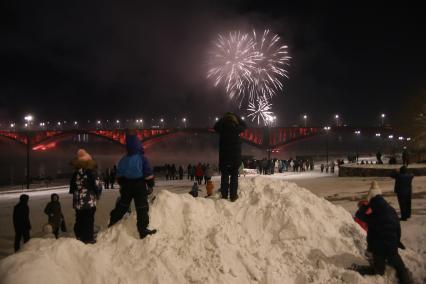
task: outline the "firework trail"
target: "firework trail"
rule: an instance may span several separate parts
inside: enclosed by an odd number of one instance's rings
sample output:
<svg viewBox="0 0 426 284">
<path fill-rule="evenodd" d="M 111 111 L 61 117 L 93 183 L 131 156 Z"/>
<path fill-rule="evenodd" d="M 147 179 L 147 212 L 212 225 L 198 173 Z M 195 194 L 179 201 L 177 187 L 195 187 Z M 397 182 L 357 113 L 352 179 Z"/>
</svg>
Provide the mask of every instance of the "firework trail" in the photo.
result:
<svg viewBox="0 0 426 284">
<path fill-rule="evenodd" d="M 207 74 L 207 78 L 213 78 L 215 86 L 224 85 L 226 91 L 230 98 L 242 101 L 246 89 L 248 85 L 253 83 L 253 75 L 256 70 L 256 63 L 259 59 L 259 54 L 255 49 L 255 42 L 252 37 L 248 34 L 238 31 L 236 32 L 230 32 L 228 36 L 219 35 L 217 40 L 214 44 L 214 49 L 211 53 L 211 59 L 209 63 L 210 68 Z"/>
<path fill-rule="evenodd" d="M 247 116 L 253 121 L 257 120 L 257 124 L 259 125 L 261 121 L 266 125 L 270 123 L 271 122 L 273 117 L 273 113 L 271 110 L 272 104 L 267 101 L 269 100 L 263 99 L 258 99 L 260 100 L 254 102 L 250 100 L 247 110 L 251 113 Z"/>
</svg>

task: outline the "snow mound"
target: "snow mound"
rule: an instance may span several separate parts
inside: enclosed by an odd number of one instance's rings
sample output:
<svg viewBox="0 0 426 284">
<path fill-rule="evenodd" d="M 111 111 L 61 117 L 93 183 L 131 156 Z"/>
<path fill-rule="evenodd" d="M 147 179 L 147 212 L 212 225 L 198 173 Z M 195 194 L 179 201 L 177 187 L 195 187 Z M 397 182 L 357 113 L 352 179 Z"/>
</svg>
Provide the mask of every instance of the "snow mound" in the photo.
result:
<svg viewBox="0 0 426 284">
<path fill-rule="evenodd" d="M 240 181 L 240 198 L 234 203 L 216 198 L 194 198 L 188 194 L 179 195 L 165 191 L 160 191 L 150 209 L 151 227 L 160 229 L 158 233 L 143 240 L 139 240 L 133 215 L 100 234 L 96 245 L 85 245 L 75 239 L 63 238 L 58 240 L 44 239 L 33 239 L 25 245 L 21 252 L 6 258 L 0 262 L 0 279 L 5 283 L 216 283 L 372 283 L 356 273 L 344 268 L 354 262 L 363 263 L 362 254 L 365 248 L 365 235 L 346 210 L 331 203 L 292 183 L 260 177 L 245 178 Z M 395 278 L 387 273 L 384 277 L 374 277 L 375 283 L 387 283 L 386 278 Z"/>
</svg>

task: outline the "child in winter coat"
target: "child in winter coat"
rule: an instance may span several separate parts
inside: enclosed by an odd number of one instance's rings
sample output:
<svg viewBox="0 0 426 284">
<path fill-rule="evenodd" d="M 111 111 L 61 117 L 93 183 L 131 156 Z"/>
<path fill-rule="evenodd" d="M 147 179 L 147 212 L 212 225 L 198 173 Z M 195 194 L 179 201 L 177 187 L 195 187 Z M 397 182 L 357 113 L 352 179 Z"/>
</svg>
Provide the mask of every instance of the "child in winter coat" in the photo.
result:
<svg viewBox="0 0 426 284">
<path fill-rule="evenodd" d="M 51 196 L 51 200 L 46 206 L 44 212 L 48 217 L 48 222 L 52 227 L 53 234 L 54 234 L 57 239 L 59 235 L 59 230 L 64 219 L 61 209 L 61 205 L 59 201 L 59 197 L 58 194 L 54 193 Z"/>
<path fill-rule="evenodd" d="M 127 154 L 120 159 L 117 168 L 117 180 L 120 187 L 120 193 L 121 197 L 119 202 L 110 214 L 110 222 L 108 226 L 109 228 L 123 218 L 131 204 L 131 201 L 134 200 L 137 218 L 137 227 L 140 239 L 143 239 L 149 235 L 155 234 L 158 231 L 154 229 L 148 229 L 149 221 L 149 210 L 148 195 L 152 193 L 152 190 L 155 185 L 153 171 L 147 158 L 145 157 L 142 145 L 137 136 L 128 134 L 126 137 L 126 144 Z"/>
<path fill-rule="evenodd" d="M 96 171 L 97 164 L 88 153 L 83 149 L 79 149 L 77 153 L 77 158 L 73 160 L 71 164 L 73 165 L 75 170 L 70 182 L 70 189 L 69 193 L 73 195 L 73 208 L 75 209 L 76 215 L 74 230 L 76 238 L 87 244 L 88 243 L 95 243 L 94 234 L 94 217 L 96 210 L 96 201 L 100 198 L 102 188 L 97 184 Z"/>
<path fill-rule="evenodd" d="M 15 239 L 14 248 L 16 253 L 20 248 L 20 244 L 22 237 L 25 244 L 30 238 L 29 231 L 30 233 L 31 227 L 29 216 L 29 209 L 28 204 L 29 196 L 25 194 L 22 194 L 18 203 L 14 208 L 13 215 L 13 221 L 15 232 Z"/>
<path fill-rule="evenodd" d="M 211 180 L 208 180 L 206 186 L 207 197 L 211 196 L 213 194 L 214 186 Z"/>
<path fill-rule="evenodd" d="M 195 198 L 196 197 L 198 197 L 198 183 L 196 182 L 194 182 L 193 186 L 190 192 L 188 193 L 191 195 Z"/>
</svg>

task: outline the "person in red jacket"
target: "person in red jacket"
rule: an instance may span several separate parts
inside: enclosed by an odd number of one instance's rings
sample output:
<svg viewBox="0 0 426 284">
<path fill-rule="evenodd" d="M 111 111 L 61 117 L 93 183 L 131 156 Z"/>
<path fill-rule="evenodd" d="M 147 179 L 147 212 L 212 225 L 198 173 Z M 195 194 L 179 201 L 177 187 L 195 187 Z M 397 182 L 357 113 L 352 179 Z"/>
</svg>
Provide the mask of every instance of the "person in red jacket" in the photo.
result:
<svg viewBox="0 0 426 284">
<path fill-rule="evenodd" d="M 196 168 L 195 171 L 195 175 L 199 185 L 201 185 L 203 179 L 204 173 L 204 171 L 203 171 L 201 163 L 199 163 Z"/>
</svg>

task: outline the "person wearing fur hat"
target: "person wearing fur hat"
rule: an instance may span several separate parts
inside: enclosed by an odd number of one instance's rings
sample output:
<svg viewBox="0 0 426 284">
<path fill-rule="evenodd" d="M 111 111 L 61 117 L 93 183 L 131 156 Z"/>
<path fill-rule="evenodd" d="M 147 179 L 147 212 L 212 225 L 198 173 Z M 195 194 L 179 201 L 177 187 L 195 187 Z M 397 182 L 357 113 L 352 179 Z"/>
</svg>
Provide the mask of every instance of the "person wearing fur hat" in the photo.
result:
<svg viewBox="0 0 426 284">
<path fill-rule="evenodd" d="M 401 219 L 399 220 L 405 221 L 411 217 L 411 210 L 412 188 L 412 182 L 414 175 L 408 172 L 407 166 L 402 166 L 399 172 L 392 172 L 391 176 L 395 181 L 394 191 L 397 195 L 397 197 L 400 209 Z"/>
<path fill-rule="evenodd" d="M 52 231 L 56 238 L 58 238 L 59 234 L 59 230 L 64 219 L 63 214 L 61 210 L 61 205 L 59 201 L 59 195 L 55 193 L 54 192 L 51 196 L 51 200 L 46 206 L 44 212 L 48 217 L 48 222 L 52 227 Z"/>
<path fill-rule="evenodd" d="M 137 217 L 137 228 L 141 239 L 142 239 L 149 235 L 156 233 L 156 229 L 152 230 L 148 229 L 149 221 L 149 211 L 148 196 L 152 191 L 155 184 L 154 179 L 153 171 L 147 159 L 144 155 L 143 147 L 137 136 L 128 134 L 126 137 L 126 144 L 127 154 L 120 159 L 117 168 L 117 181 L 121 188 L 120 192 L 121 196 L 120 200 L 110 214 L 110 221 L 108 227 L 112 226 L 120 220 L 128 210 L 131 204 L 132 199 L 134 200 Z"/>
<path fill-rule="evenodd" d="M 31 226 L 29 216 L 29 209 L 28 204 L 29 196 L 26 194 L 21 194 L 18 204 L 15 205 L 13 212 L 13 221 L 15 232 L 15 237 L 14 248 L 16 253 L 20 248 L 21 239 L 23 239 L 24 243 L 28 242 L 30 238 L 30 234 Z"/>
<path fill-rule="evenodd" d="M 228 112 L 222 118 L 218 120 L 214 126 L 214 130 L 219 134 L 219 166 L 221 174 L 221 194 L 223 199 L 230 197 L 231 202 L 238 200 L 238 171 L 242 162 L 241 149 L 241 140 L 239 135 L 246 129 L 246 123 L 239 117 L 236 114 Z"/>
<path fill-rule="evenodd" d="M 69 193 L 73 195 L 73 207 L 76 213 L 76 218 L 74 228 L 75 237 L 85 243 L 95 243 L 94 234 L 94 218 L 96 210 L 96 202 L 99 198 L 102 190 L 98 185 L 96 181 L 96 163 L 88 153 L 83 149 L 78 149 L 77 156 L 71 163 L 74 168 L 74 172 L 70 182 L 70 189 Z"/>
<path fill-rule="evenodd" d="M 400 241 L 401 235 L 401 229 L 399 219 L 396 212 L 383 197 L 379 186 L 377 182 L 373 181 L 370 187 L 367 197 L 369 209 L 366 215 L 366 220 L 368 229 L 367 234 L 367 240 L 368 250 L 372 255 L 372 265 L 368 266 L 360 266 L 355 269 L 362 275 L 384 275 L 386 264 L 387 263 L 395 269 L 399 283 L 411 283 L 408 270 L 398 252 L 398 248 L 404 248 Z"/>
</svg>

